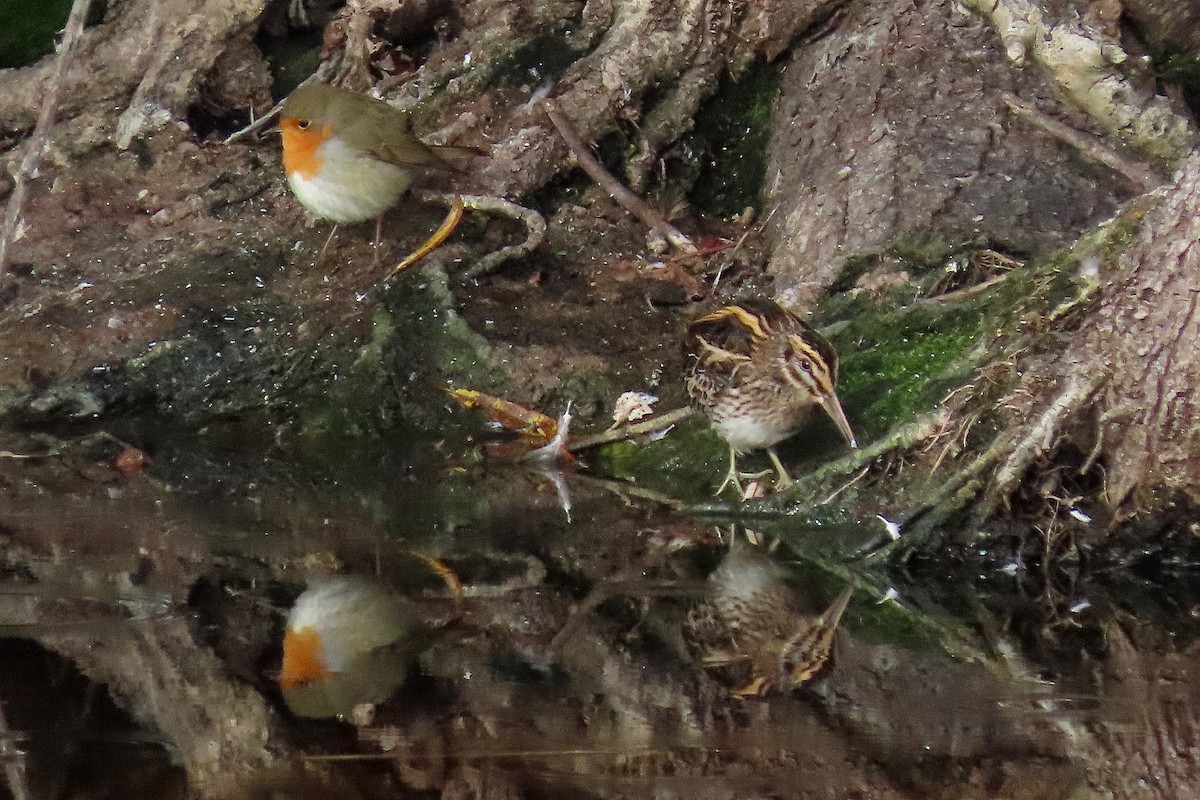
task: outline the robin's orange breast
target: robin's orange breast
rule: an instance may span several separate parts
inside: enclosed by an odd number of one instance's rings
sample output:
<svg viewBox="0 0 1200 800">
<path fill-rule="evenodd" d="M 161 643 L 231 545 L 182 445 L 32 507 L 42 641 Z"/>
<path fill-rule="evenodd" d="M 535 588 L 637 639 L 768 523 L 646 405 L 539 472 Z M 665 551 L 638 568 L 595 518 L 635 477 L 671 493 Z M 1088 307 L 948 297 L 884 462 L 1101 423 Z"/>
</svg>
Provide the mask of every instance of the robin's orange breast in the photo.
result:
<svg viewBox="0 0 1200 800">
<path fill-rule="evenodd" d="M 298 629 L 289 628 L 285 636 L 283 648 L 284 652 L 279 682 L 283 689 L 294 689 L 314 682 L 328 679 L 332 673 L 325 661 L 322 651 L 321 637 L 313 627 L 306 626 Z"/>
<path fill-rule="evenodd" d="M 284 168 L 290 178 L 293 174 L 310 179 L 316 176 L 322 169 L 323 161 L 318 152 L 322 144 L 332 137 L 332 126 L 327 124 L 315 130 L 310 126 L 301 127 L 301 121 L 294 119 L 283 119 L 280 124 L 282 139 Z"/>
<path fill-rule="evenodd" d="M 396 204 L 410 183 L 411 175 L 408 170 L 358 150 L 331 132 L 328 125 L 315 131 L 284 120 L 281 124 L 284 152 L 284 164 L 288 182 L 298 200 L 314 215 L 340 223 L 353 223 L 375 218 Z"/>
</svg>

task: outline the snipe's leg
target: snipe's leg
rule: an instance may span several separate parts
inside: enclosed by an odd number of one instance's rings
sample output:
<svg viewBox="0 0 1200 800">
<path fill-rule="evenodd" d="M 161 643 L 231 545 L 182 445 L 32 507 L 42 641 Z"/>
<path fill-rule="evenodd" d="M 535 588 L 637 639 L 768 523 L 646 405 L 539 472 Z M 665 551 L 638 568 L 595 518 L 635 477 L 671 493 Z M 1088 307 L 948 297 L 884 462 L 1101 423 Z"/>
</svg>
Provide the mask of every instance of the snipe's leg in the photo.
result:
<svg viewBox="0 0 1200 800">
<path fill-rule="evenodd" d="M 398 273 L 420 261 L 435 249 L 442 245 L 455 229 L 462 218 L 464 206 L 460 198 L 455 197 L 443 222 L 423 244 L 411 253 L 392 270 L 385 279 L 385 283 L 394 278 Z"/>
<path fill-rule="evenodd" d="M 729 448 L 730 462 L 729 469 L 722 482 L 713 495 L 718 496 L 724 492 L 726 488 L 731 485 L 735 487 L 740 496 L 744 498 L 744 492 L 740 482 L 740 474 L 737 470 L 736 459 L 736 451 L 731 447 Z"/>
<path fill-rule="evenodd" d="M 778 475 L 775 487 L 777 491 L 785 490 L 793 485 L 795 481 L 791 479 L 777 455 L 775 448 L 767 448 L 768 455 Z"/>
</svg>

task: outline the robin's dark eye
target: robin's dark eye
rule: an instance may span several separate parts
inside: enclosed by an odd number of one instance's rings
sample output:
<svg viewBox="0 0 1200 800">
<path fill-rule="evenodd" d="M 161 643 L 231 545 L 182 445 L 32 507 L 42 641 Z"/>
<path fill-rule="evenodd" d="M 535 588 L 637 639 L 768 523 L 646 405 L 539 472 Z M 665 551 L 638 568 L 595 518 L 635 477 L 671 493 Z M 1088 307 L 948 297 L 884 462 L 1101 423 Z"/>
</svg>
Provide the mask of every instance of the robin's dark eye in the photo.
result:
<svg viewBox="0 0 1200 800">
<path fill-rule="evenodd" d="M 300 120 L 296 123 L 298 128 L 302 130 L 309 128 L 310 124 L 311 124 L 309 120 Z"/>
</svg>

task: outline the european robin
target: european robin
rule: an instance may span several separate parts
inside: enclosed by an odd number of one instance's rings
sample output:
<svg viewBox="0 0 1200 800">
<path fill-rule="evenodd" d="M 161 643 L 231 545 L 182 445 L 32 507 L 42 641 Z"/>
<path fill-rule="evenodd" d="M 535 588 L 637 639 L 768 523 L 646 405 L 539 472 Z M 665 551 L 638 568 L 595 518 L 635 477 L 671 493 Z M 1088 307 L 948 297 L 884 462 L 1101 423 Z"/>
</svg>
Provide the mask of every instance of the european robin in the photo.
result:
<svg viewBox="0 0 1200 800">
<path fill-rule="evenodd" d="M 407 115 L 384 102 L 365 95 L 321 84 L 311 83 L 298 87 L 286 100 L 281 112 L 280 131 L 282 136 L 283 162 L 289 185 L 302 205 L 316 216 L 338 223 L 352 223 L 377 218 L 376 247 L 383 213 L 396 204 L 412 182 L 414 168 L 457 169 L 477 153 L 467 148 L 425 145 L 410 133 Z"/>
<path fill-rule="evenodd" d="M 279 682 L 285 702 L 299 716 L 319 718 L 349 715 L 359 705 L 386 701 L 403 682 L 422 646 L 427 643 L 426 630 L 411 605 L 383 587 L 362 578 L 341 576 L 315 579 L 297 599 L 289 615 L 283 643 L 283 656 Z"/>
</svg>

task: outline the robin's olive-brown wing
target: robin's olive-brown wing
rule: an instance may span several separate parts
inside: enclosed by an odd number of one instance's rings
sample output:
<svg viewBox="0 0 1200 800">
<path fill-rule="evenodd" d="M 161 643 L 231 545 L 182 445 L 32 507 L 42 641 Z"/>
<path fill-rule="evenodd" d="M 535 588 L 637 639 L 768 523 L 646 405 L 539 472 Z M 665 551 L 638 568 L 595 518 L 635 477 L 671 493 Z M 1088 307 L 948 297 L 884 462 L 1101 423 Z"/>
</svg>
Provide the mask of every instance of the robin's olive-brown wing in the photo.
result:
<svg viewBox="0 0 1200 800">
<path fill-rule="evenodd" d="M 407 115 L 383 102 L 364 95 L 346 92 L 336 98 L 333 112 L 340 123 L 336 128 L 338 134 L 351 146 L 380 160 L 400 166 L 446 166 L 432 148 L 419 141 L 410 131 Z"/>
</svg>

